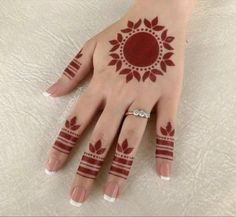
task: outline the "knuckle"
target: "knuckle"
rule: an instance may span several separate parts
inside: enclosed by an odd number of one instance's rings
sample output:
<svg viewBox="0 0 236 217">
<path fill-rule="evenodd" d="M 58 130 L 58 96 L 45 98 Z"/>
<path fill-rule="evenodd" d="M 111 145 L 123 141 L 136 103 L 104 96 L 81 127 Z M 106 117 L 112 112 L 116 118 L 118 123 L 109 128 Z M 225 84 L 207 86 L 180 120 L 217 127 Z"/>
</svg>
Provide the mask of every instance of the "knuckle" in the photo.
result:
<svg viewBox="0 0 236 217">
<path fill-rule="evenodd" d="M 129 138 L 133 140 L 131 141 L 137 141 L 139 136 L 138 135 L 137 129 L 136 131 L 135 128 L 128 127 L 130 128 L 125 129 L 123 133 L 123 137 L 125 138 Z"/>
</svg>

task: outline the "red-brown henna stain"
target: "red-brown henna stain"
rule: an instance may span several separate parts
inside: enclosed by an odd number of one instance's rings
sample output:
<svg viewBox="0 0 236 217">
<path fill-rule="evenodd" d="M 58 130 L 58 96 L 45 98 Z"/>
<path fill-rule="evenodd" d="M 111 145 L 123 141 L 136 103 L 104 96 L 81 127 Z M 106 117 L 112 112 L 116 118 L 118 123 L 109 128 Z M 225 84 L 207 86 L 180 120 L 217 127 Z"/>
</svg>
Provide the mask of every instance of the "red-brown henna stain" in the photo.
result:
<svg viewBox="0 0 236 217">
<path fill-rule="evenodd" d="M 105 152 L 106 148 L 102 148 L 102 145 L 101 140 L 98 140 L 94 145 L 90 143 L 89 146 L 89 154 L 88 152 L 84 152 L 79 166 L 77 170 L 77 174 L 83 177 L 91 179 L 95 179 L 103 163 L 104 159 L 104 158 L 100 156 L 103 155 Z"/>
<path fill-rule="evenodd" d="M 77 119 L 75 115 L 74 117 L 69 120 L 66 120 L 65 125 L 60 132 L 58 137 L 53 146 L 54 149 L 65 154 L 69 154 L 72 150 L 73 148 L 76 144 L 78 140 L 79 136 L 76 132 L 79 129 L 80 125 L 76 123 L 77 121 Z"/>
<path fill-rule="evenodd" d="M 161 127 L 160 128 L 161 135 L 157 135 L 156 142 L 156 158 L 159 158 L 169 160 L 173 160 L 174 139 L 175 130 L 175 128 L 174 130 L 170 122 L 168 122 L 165 128 Z"/>
<path fill-rule="evenodd" d="M 125 139 L 121 145 L 119 144 L 117 144 L 116 151 L 116 153 L 113 159 L 112 164 L 110 169 L 109 174 L 125 179 L 127 179 L 130 170 L 133 162 L 134 157 L 127 156 L 133 151 L 133 147 L 129 147 L 127 139 Z"/>
<path fill-rule="evenodd" d="M 70 63 L 64 71 L 63 73 L 67 78 L 72 79 L 76 74 L 80 68 L 82 64 L 81 63 L 79 60 L 82 56 L 83 55 L 82 52 L 82 48 L 79 52 Z"/>
<path fill-rule="evenodd" d="M 157 76 L 163 76 L 167 71 L 167 66 L 175 66 L 174 62 L 171 59 L 174 53 L 173 52 L 174 48 L 170 44 L 175 38 L 171 36 L 168 36 L 168 31 L 165 27 L 158 24 L 158 17 L 157 17 L 150 21 L 146 19 L 140 19 L 135 23 L 131 21 L 128 21 L 127 28 L 121 30 L 121 32 L 117 34 L 117 39 L 111 40 L 110 43 L 112 47 L 110 51 L 112 59 L 109 63 L 110 66 L 115 66 L 118 73 L 126 76 L 126 82 L 128 82 L 134 78 L 138 81 L 145 81 L 149 78 L 152 82 L 156 82 Z"/>
</svg>

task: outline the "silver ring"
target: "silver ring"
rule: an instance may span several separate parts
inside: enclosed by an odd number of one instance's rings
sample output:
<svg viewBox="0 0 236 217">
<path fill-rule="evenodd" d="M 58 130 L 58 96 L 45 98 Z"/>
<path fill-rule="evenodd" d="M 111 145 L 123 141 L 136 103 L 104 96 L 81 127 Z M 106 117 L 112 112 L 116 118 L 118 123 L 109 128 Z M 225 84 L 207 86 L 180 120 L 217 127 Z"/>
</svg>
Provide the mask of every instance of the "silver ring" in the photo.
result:
<svg viewBox="0 0 236 217">
<path fill-rule="evenodd" d="M 138 109 L 134 109 L 136 110 L 126 112 L 125 116 L 126 114 L 126 116 L 129 115 L 133 115 L 137 117 L 145 118 L 149 119 L 150 117 L 150 113 L 143 111 L 145 110 Z"/>
</svg>

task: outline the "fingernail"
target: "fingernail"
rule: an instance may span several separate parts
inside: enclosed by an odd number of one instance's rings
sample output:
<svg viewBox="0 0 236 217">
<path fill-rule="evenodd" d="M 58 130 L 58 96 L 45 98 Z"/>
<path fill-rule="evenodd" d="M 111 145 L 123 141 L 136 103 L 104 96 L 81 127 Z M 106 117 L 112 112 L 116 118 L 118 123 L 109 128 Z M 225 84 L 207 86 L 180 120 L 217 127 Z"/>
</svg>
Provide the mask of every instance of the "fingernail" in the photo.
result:
<svg viewBox="0 0 236 217">
<path fill-rule="evenodd" d="M 170 173 L 171 167 L 170 163 L 166 163 L 164 161 L 161 165 L 161 177 L 160 175 L 161 179 L 166 180 L 170 180 Z"/>
<path fill-rule="evenodd" d="M 46 98 L 47 97 L 51 95 L 51 94 L 45 91 L 44 90 L 43 94 Z"/>
<path fill-rule="evenodd" d="M 80 207 L 84 201 L 85 200 L 85 196 L 86 192 L 85 189 L 79 187 L 75 187 L 73 190 L 71 199 L 70 201 L 71 205 L 78 207 Z"/>
<path fill-rule="evenodd" d="M 56 173 L 58 169 L 59 163 L 61 163 L 57 160 L 52 158 L 50 160 L 50 157 L 47 163 L 47 168 L 45 168 L 45 173 L 49 175 L 52 175 Z"/>
<path fill-rule="evenodd" d="M 115 202 L 116 198 L 117 200 L 119 190 L 119 186 L 117 184 L 113 183 L 109 183 L 105 190 L 104 199 L 110 202 Z"/>
<path fill-rule="evenodd" d="M 170 180 L 170 177 L 161 176 L 161 179 L 168 181 Z"/>
</svg>

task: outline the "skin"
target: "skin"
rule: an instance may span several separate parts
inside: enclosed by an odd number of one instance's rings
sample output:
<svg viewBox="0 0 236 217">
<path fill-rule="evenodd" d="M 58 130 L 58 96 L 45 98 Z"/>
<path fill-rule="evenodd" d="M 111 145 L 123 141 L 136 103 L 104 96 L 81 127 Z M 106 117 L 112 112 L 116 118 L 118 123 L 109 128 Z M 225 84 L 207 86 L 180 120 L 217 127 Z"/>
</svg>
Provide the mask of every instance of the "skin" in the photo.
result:
<svg viewBox="0 0 236 217">
<path fill-rule="evenodd" d="M 171 123 L 172 131 L 175 127 L 175 119 L 180 96 L 181 92 L 184 68 L 184 55 L 185 33 L 186 27 L 195 3 L 195 0 L 136 0 L 124 17 L 85 43 L 82 51 L 83 55 L 79 59 L 81 65 L 75 76 L 71 80 L 63 74 L 56 83 L 47 89 L 48 96 L 56 97 L 63 96 L 73 90 L 84 77 L 93 71 L 93 76 L 87 89 L 73 109 L 68 117 L 68 120 L 76 116 L 76 120 L 80 127 L 76 131 L 77 135 L 81 135 L 98 110 L 102 109 L 103 111 L 92 133 L 89 143 L 93 145 L 100 140 L 104 150 L 100 156 L 104 159 L 120 127 L 120 130 L 117 143 L 121 144 L 127 139 L 128 146 L 132 148 L 131 152 L 126 155 L 131 159 L 134 158 L 146 127 L 148 119 L 136 117 L 131 115 L 124 117 L 126 111 L 131 111 L 135 109 L 142 109 L 148 112 L 157 112 L 156 131 L 156 135 L 162 136 L 163 132 L 162 128 L 166 129 L 167 123 Z M 109 41 L 116 38 L 117 33 L 122 29 L 126 28 L 128 21 L 136 22 L 141 18 L 151 20 L 158 15 L 160 24 L 165 26 L 168 30 L 168 34 L 176 38 L 171 44 L 174 49 L 172 59 L 176 66 L 168 67 L 168 72 L 163 76 L 158 76 L 155 82 L 148 79 L 144 82 L 138 82 L 134 79 L 126 83 L 125 77 L 116 72 L 115 67 L 108 65 L 111 60 L 110 53 L 111 46 Z M 78 174 L 77 173 L 70 189 L 70 196 L 77 206 L 81 205 L 88 197 L 95 179 L 89 179 Z M 108 173 L 107 181 L 104 186 L 104 193 L 111 198 L 116 198 L 120 196 L 125 184 L 127 180 Z M 52 148 L 49 152 L 46 164 L 47 171 L 56 172 L 60 170 L 66 162 L 69 155 Z M 171 167 L 172 161 L 164 158 L 156 158 L 156 171 L 159 176 L 168 179 L 171 174 Z M 91 150 L 88 145 L 86 152 L 90 152 Z"/>
</svg>

